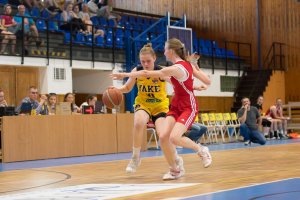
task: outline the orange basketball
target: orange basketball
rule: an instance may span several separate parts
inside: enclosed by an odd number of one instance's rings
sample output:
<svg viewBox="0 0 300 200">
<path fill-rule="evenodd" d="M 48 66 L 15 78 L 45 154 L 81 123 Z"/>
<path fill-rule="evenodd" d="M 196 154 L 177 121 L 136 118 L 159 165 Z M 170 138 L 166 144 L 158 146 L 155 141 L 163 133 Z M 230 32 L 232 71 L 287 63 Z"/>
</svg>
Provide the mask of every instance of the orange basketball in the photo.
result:
<svg viewBox="0 0 300 200">
<path fill-rule="evenodd" d="M 123 99 L 123 95 L 118 89 L 114 88 L 107 88 L 103 94 L 102 98 L 102 102 L 104 103 L 106 107 L 111 109 L 115 107 L 120 106 L 120 103 L 121 105 Z"/>
</svg>

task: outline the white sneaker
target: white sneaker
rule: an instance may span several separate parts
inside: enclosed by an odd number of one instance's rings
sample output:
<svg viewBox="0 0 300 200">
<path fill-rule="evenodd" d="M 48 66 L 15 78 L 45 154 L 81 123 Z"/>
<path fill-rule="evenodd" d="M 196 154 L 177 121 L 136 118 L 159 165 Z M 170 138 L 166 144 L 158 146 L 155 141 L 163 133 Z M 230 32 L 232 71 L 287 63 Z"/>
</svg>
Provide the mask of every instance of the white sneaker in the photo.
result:
<svg viewBox="0 0 300 200">
<path fill-rule="evenodd" d="M 182 177 L 185 173 L 184 164 L 182 157 L 178 156 L 176 160 L 175 159 L 177 166 L 178 164 L 178 167 L 181 173 L 182 173 Z"/>
<path fill-rule="evenodd" d="M 179 178 L 183 176 L 184 173 L 183 172 L 179 170 L 179 166 L 177 170 L 175 170 L 170 168 L 170 171 L 166 173 L 163 177 L 163 180 L 167 181 L 168 180 L 174 180 Z"/>
<path fill-rule="evenodd" d="M 210 153 L 208 147 L 203 146 L 199 146 L 200 148 L 198 152 L 196 153 L 201 157 L 203 164 L 203 166 L 206 168 L 210 166 L 212 162 L 212 158 Z"/>
<path fill-rule="evenodd" d="M 136 171 L 138 167 L 141 163 L 141 159 L 139 158 L 135 158 L 133 157 L 130 161 L 126 168 L 126 172 L 128 173 L 132 173 L 136 172 Z"/>
</svg>

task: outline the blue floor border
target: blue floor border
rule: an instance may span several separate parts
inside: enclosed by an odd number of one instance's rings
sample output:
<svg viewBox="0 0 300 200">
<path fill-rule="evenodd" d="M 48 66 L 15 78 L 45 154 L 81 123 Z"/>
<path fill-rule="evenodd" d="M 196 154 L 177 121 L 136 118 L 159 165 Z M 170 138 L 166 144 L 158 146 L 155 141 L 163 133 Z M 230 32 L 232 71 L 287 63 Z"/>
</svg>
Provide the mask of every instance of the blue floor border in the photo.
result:
<svg viewBox="0 0 300 200">
<path fill-rule="evenodd" d="M 220 200 L 229 199 L 234 200 L 232 199 L 255 200 L 300 200 L 300 178 L 291 178 L 287 179 L 270 182 L 258 184 L 257 185 L 249 186 L 216 192 L 212 193 L 197 195 L 185 198 L 183 200 Z"/>
<path fill-rule="evenodd" d="M 115 154 L 97 155 L 93 156 L 73 157 L 53 159 L 42 160 L 28 161 L 20 162 L 4 163 L 0 163 L 0 172 L 13 170 L 17 170 L 33 168 L 42 168 L 46 167 L 59 166 L 77 164 L 89 163 L 100 162 L 105 162 L 109 161 L 122 160 L 130 159 L 132 153 L 118 153 L 120 154 Z M 210 151 L 217 151 L 237 149 L 246 148 L 255 148 L 261 145 L 256 144 L 252 144 L 251 146 L 246 146 L 241 142 L 237 143 L 232 143 L 218 144 L 208 145 Z M 267 141 L 266 145 L 277 145 L 286 144 L 299 143 L 300 139 L 291 139 L 287 140 L 275 140 Z M 159 150 L 148 150 L 141 153 L 141 157 L 149 157 L 162 156 L 162 152 Z M 189 154 L 194 152 L 190 149 L 178 148 L 177 150 L 179 154 Z"/>
</svg>

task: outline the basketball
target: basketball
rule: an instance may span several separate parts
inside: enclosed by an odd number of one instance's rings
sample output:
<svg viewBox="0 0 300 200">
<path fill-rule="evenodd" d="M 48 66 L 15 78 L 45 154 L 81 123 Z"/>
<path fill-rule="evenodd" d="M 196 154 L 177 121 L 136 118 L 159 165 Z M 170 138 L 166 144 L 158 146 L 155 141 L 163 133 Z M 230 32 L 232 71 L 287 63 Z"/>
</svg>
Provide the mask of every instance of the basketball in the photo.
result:
<svg viewBox="0 0 300 200">
<path fill-rule="evenodd" d="M 123 95 L 118 89 L 114 88 L 107 88 L 103 94 L 102 99 L 102 100 L 104 104 L 106 107 L 111 109 L 115 107 L 120 106 L 120 103 L 121 105 L 123 99 Z"/>
</svg>

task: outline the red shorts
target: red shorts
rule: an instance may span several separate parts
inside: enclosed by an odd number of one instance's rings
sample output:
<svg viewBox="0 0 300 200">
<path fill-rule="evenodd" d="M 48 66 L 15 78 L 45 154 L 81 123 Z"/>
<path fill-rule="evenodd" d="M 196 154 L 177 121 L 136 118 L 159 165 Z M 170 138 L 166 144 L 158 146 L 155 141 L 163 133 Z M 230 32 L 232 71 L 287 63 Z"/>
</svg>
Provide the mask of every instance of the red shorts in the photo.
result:
<svg viewBox="0 0 300 200">
<path fill-rule="evenodd" d="M 176 107 L 171 107 L 170 111 L 167 114 L 167 116 L 173 116 L 177 122 L 181 123 L 186 126 L 187 129 L 189 129 L 193 123 L 196 117 L 197 112 L 192 110 L 194 109 L 188 108 L 184 109 L 183 111 L 179 111 Z"/>
</svg>

